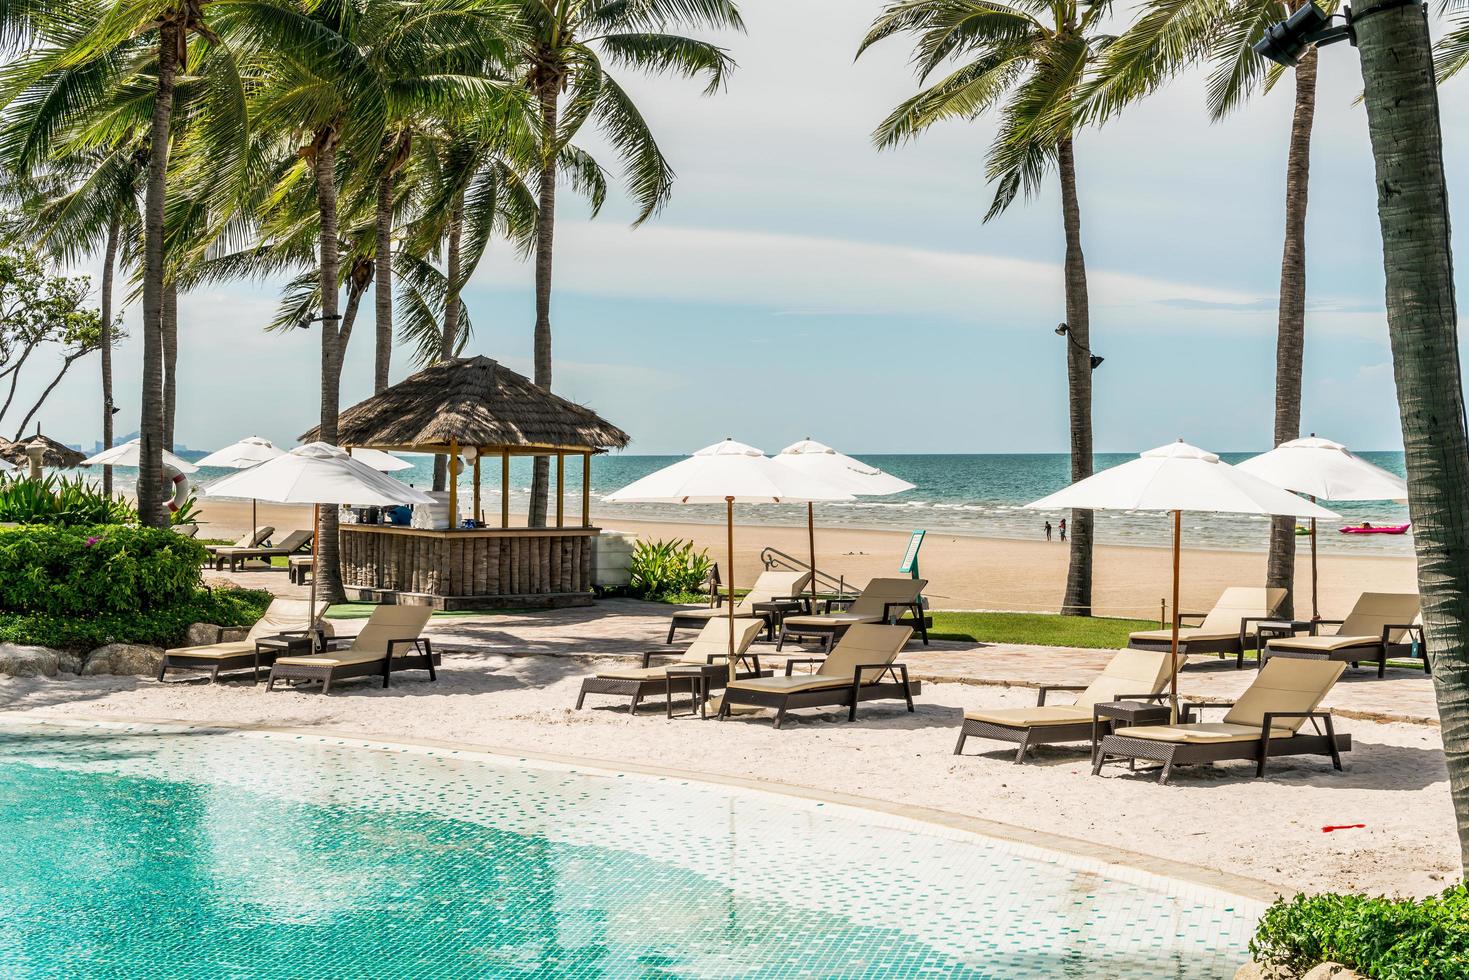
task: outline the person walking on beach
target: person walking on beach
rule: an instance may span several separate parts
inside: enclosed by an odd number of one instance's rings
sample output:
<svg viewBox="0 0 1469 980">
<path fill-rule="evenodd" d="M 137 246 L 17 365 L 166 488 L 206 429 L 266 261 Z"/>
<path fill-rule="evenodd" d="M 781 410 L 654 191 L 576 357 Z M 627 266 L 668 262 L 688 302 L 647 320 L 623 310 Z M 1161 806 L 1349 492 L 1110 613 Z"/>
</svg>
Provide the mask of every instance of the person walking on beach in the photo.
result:
<svg viewBox="0 0 1469 980">
<path fill-rule="evenodd" d="M 1052 540 L 1053 529 L 1049 520 L 1046 520 L 1044 524 L 1044 532 L 1045 538 L 1048 542 Z"/>
<path fill-rule="evenodd" d="M 1060 542 L 1064 543 L 1066 541 L 1067 529 L 1067 522 L 1065 518 L 1062 518 L 1059 522 L 1059 536 Z"/>
</svg>

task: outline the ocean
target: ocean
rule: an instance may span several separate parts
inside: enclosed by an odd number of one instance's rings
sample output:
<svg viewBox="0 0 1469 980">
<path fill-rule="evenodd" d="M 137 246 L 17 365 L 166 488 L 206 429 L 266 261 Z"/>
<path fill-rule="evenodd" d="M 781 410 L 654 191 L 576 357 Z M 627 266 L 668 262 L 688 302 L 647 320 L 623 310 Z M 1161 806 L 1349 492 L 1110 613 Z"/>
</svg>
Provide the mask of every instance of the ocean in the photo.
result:
<svg viewBox="0 0 1469 980">
<path fill-rule="evenodd" d="M 916 489 L 890 497 L 817 505 L 818 525 L 907 531 L 915 528 L 985 537 L 1042 540 L 1045 520 L 1055 523 L 1066 514 L 1022 510 L 1023 505 L 1064 487 L 1070 481 L 1068 454 L 869 454 L 858 458 L 915 484 Z M 723 522 L 721 505 L 606 504 L 603 496 L 674 461 L 680 457 L 610 454 L 593 458 L 591 493 L 594 520 L 603 527 L 615 527 L 617 518 L 706 523 Z M 1324 552 L 1370 555 L 1411 555 L 1411 533 L 1402 536 L 1337 534 L 1337 527 L 1366 521 L 1383 526 L 1408 523 L 1406 505 L 1382 501 L 1325 505 L 1343 515 L 1341 522 L 1324 522 L 1318 543 Z M 1268 518 L 1250 516 L 1185 514 L 1184 535 L 1185 547 L 1262 552 L 1267 548 Z M 1165 547 L 1170 541 L 1169 517 L 1156 513 L 1096 511 L 1096 535 L 1099 543 Z M 736 519 L 744 523 L 805 525 L 805 505 L 740 506 Z M 493 523 L 500 508 L 500 467 L 496 458 L 483 467 L 482 506 Z M 512 512 L 524 512 L 529 493 L 531 461 L 516 457 L 511 466 Z M 569 457 L 566 464 L 568 519 L 580 517 L 581 467 L 578 459 Z M 432 484 L 432 457 L 402 456 L 414 466 L 393 475 L 424 489 Z M 1402 476 L 1404 465 L 1402 452 L 1367 452 L 1361 457 Z M 1097 470 L 1126 462 L 1134 454 L 1097 454 Z M 204 468 L 193 479 L 204 484 L 231 471 Z M 468 466 L 459 486 L 467 502 L 472 480 Z M 1221 458 L 1233 464 L 1248 458 L 1252 453 L 1225 453 Z M 127 489 L 131 471 L 118 470 L 118 487 Z"/>
</svg>

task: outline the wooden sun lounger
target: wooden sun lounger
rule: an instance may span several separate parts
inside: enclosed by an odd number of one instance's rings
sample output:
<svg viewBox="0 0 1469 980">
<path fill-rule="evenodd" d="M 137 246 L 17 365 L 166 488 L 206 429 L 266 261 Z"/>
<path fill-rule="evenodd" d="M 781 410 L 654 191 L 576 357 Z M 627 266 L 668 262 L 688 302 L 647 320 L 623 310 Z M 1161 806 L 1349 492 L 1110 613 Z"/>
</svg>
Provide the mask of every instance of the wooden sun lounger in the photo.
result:
<svg viewBox="0 0 1469 980">
<path fill-rule="evenodd" d="M 327 694 L 334 683 L 351 678 L 381 676 L 384 689 L 389 686 L 391 673 L 412 669 L 426 670 L 430 681 L 436 681 L 435 667 L 442 659 L 433 652 L 431 641 L 420 636 L 432 614 L 431 607 L 416 605 L 378 605 L 361 631 L 353 638 L 332 638 L 322 652 L 308 656 L 277 657 L 273 664 L 266 690 L 271 692 L 278 681 L 291 680 L 322 683 L 320 693 Z"/>
<path fill-rule="evenodd" d="M 851 626 L 861 624 L 899 624 L 906 615 L 920 634 L 924 645 L 928 645 L 927 622 L 920 597 L 927 580 L 910 578 L 874 578 L 855 598 L 847 600 L 828 600 L 824 613 L 784 617 L 777 650 L 782 649 L 787 637 L 817 637 L 827 651 Z M 846 605 L 846 609 L 836 610 L 831 608 L 839 603 Z"/>
<path fill-rule="evenodd" d="M 1244 651 L 1258 647 L 1255 624 L 1273 618 L 1285 598 L 1286 590 L 1282 588 L 1231 587 L 1225 590 L 1209 614 L 1179 613 L 1176 618 L 1179 624 L 1179 653 L 1186 655 L 1217 654 L 1221 659 L 1231 653 L 1235 655 L 1238 669 L 1244 668 Z M 1133 649 L 1170 650 L 1172 643 L 1172 629 L 1136 631 L 1130 635 L 1128 646 Z M 1186 625 L 1184 620 L 1201 620 L 1195 625 Z"/>
<path fill-rule="evenodd" d="M 1093 708 L 1095 704 L 1124 700 L 1148 701 L 1160 699 L 1170 677 L 1168 651 L 1124 649 L 1116 654 L 1102 673 L 1089 685 L 1055 685 L 1040 687 L 1036 708 L 982 709 L 965 712 L 954 753 L 960 756 L 968 738 L 974 737 L 1019 744 L 1013 762 L 1021 764 L 1031 746 L 1093 740 L 1097 732 L 1097 723 Z M 1046 705 L 1047 695 L 1055 691 L 1081 691 L 1072 705 Z"/>
<path fill-rule="evenodd" d="M 788 709 L 805 707 L 848 706 L 848 721 L 856 721 L 858 702 L 881 699 L 900 699 L 905 701 L 909 712 L 914 712 L 913 695 L 921 691 L 919 682 L 910 682 L 906 665 L 893 662 L 913 633 L 912 627 L 859 623 L 849 627 L 835 647 L 825 659 L 798 658 L 787 661 L 785 676 L 742 679 L 728 683 L 722 700 L 719 717 L 724 721 L 735 704 L 775 709 L 774 727 L 779 729 Z M 819 663 L 820 667 L 812 674 L 794 675 L 791 668 L 798 663 Z"/>
<path fill-rule="evenodd" d="M 307 601 L 276 598 L 272 601 L 261 618 L 250 629 L 244 639 L 199 646 L 173 648 L 165 651 L 156 679 L 162 682 L 169 670 L 205 671 L 209 673 L 211 683 L 216 682 L 221 673 L 249 669 L 252 673 L 252 683 L 258 681 L 260 667 L 270 667 L 276 656 L 276 650 L 259 648 L 256 641 L 273 636 L 305 636 L 309 605 Z M 328 602 L 318 601 L 311 623 L 318 623 L 328 607 Z"/>
<path fill-rule="evenodd" d="M 234 549 L 258 547 L 272 535 L 276 529 L 272 526 L 258 526 L 253 532 L 248 532 L 229 545 L 205 545 L 212 561 L 220 552 Z"/>
<path fill-rule="evenodd" d="M 1234 760 L 1255 760 L 1257 778 L 1265 776 L 1267 758 L 1288 755 L 1328 755 L 1336 771 L 1342 770 L 1341 753 L 1351 749 L 1351 735 L 1335 733 L 1331 711 L 1316 710 L 1330 688 L 1346 669 L 1343 663 L 1275 658 L 1264 666 L 1238 701 L 1190 705 L 1196 709 L 1229 708 L 1222 722 L 1130 727 L 1121 728 L 1103 738 L 1092 766 L 1096 776 L 1108 758 L 1141 759 L 1160 762 L 1159 784 L 1166 784 L 1175 765 Z M 1314 731 L 1304 734 L 1299 730 L 1309 719 Z"/>
<path fill-rule="evenodd" d="M 774 640 L 775 615 L 769 611 L 756 611 L 752 608 L 755 604 L 785 600 L 795 601 L 810 584 L 811 572 L 767 570 L 762 572 L 748 592 L 736 605 L 735 618 L 758 618 L 764 623 L 770 639 Z M 722 606 L 716 586 L 714 605 L 704 609 L 681 610 L 674 613 L 670 620 L 667 642 L 672 644 L 677 630 L 683 628 L 702 629 L 705 624 L 715 619 L 727 618 L 728 613 Z"/>
<path fill-rule="evenodd" d="M 296 530 L 287 535 L 279 544 L 265 547 L 235 548 L 221 548 L 214 553 L 214 567 L 221 570 L 227 562 L 231 573 L 237 572 L 242 563 L 251 559 L 259 559 L 268 560 L 275 557 L 286 557 L 309 548 L 312 541 L 312 532 L 308 530 Z"/>
<path fill-rule="evenodd" d="M 1420 621 L 1421 599 L 1416 593 L 1362 593 L 1345 620 L 1318 620 L 1313 624 L 1311 635 L 1270 640 L 1261 655 L 1262 663 L 1276 657 L 1284 657 L 1346 663 L 1356 668 L 1362 662 L 1377 664 L 1377 677 L 1384 677 L 1388 658 L 1413 656 L 1413 638 L 1417 639 L 1417 650 L 1422 653 L 1424 673 L 1431 672 L 1423 629 Z M 1338 627 L 1334 634 L 1323 635 L 1318 632 L 1321 625 L 1334 625 Z"/>
<path fill-rule="evenodd" d="M 581 710 L 588 693 L 631 698 L 629 712 L 635 714 L 641 701 L 648 697 L 662 695 L 671 700 L 674 688 L 680 683 L 670 684 L 667 669 L 675 665 L 698 666 L 727 665 L 729 645 L 729 623 L 727 618 L 708 621 L 689 647 L 683 650 L 657 650 L 644 652 L 641 667 L 607 668 L 584 680 L 575 706 Z M 762 619 L 735 619 L 736 678 L 761 676 L 758 655 L 747 655 L 749 648 L 764 626 Z M 710 690 L 723 688 L 728 678 L 710 671 L 708 686 Z M 654 657 L 677 658 L 658 665 L 651 663 Z"/>
</svg>

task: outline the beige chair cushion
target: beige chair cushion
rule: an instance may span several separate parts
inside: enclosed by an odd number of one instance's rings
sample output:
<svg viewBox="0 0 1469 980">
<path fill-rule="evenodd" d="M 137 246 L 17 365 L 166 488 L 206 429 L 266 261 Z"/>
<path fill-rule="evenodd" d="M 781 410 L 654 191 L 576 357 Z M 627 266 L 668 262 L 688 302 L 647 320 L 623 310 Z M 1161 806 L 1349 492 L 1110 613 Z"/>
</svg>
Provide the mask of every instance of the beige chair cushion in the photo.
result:
<svg viewBox="0 0 1469 980">
<path fill-rule="evenodd" d="M 223 659 L 253 653 L 255 649 L 255 642 L 234 641 L 215 644 L 170 649 L 165 652 L 170 656 L 177 655 L 208 659 Z"/>
<path fill-rule="evenodd" d="M 815 675 L 842 679 L 850 683 L 856 668 L 862 665 L 891 664 L 912 635 L 912 628 L 905 626 L 858 624 L 849 628 L 818 669 Z M 874 683 L 883 672 L 881 667 L 863 671 L 862 683 Z"/>
<path fill-rule="evenodd" d="M 367 621 L 352 642 L 350 649 L 353 654 L 366 654 L 387 655 L 389 640 L 410 640 L 418 638 L 432 615 L 432 608 L 422 605 L 407 605 L 383 604 L 375 607 Z M 418 652 L 410 646 L 398 645 L 395 649 L 395 655 L 404 656 Z"/>
<path fill-rule="evenodd" d="M 1274 640 L 1268 643 L 1268 649 L 1273 651 L 1292 650 L 1307 652 L 1323 653 L 1353 648 L 1367 647 L 1376 650 L 1381 642 L 1381 635 L 1372 636 L 1350 636 L 1342 635 L 1320 636 L 1304 636 Z"/>
<path fill-rule="evenodd" d="M 783 628 L 796 632 L 800 626 L 828 627 L 841 625 L 868 624 L 881 624 L 882 618 L 879 614 L 869 615 L 843 611 L 810 615 L 787 616 L 782 619 Z"/>
<path fill-rule="evenodd" d="M 927 580 L 910 578 L 876 578 L 871 580 L 847 609 L 848 613 L 877 618 L 871 621 L 881 622 L 886 603 L 907 603 L 916 601 L 927 584 Z"/>
<path fill-rule="evenodd" d="M 1159 694 L 1167 686 L 1170 675 L 1169 666 L 1170 652 L 1123 649 L 1115 655 L 1104 670 L 1075 700 L 1075 706 L 1084 710 L 1089 718 L 1092 705 L 1113 701 L 1122 695 L 1138 695 Z"/>
<path fill-rule="evenodd" d="M 747 609 L 753 603 L 770 601 L 776 598 L 798 595 L 808 587 L 812 573 L 786 570 L 766 570 L 760 574 L 748 592 L 736 606 L 736 610 Z"/>
<path fill-rule="evenodd" d="M 1119 729 L 1114 734 L 1125 737 L 1159 741 L 1192 744 L 1212 744 L 1257 741 L 1260 736 L 1260 727 L 1241 724 L 1223 723 L 1196 723 L 1191 724 L 1127 727 Z M 1271 728 L 1271 738 L 1289 738 L 1295 734 L 1293 729 Z"/>
<path fill-rule="evenodd" d="M 1271 658 L 1258 672 L 1255 678 L 1224 718 L 1224 722 L 1237 725 L 1252 726 L 1258 731 L 1266 712 L 1313 712 L 1346 668 L 1346 664 L 1339 662 L 1283 658 Z M 1305 718 L 1281 718 L 1275 727 L 1295 732 L 1304 724 Z"/>
<path fill-rule="evenodd" d="M 1238 629 L 1227 632 L 1208 632 L 1201 628 L 1184 627 L 1179 630 L 1180 647 L 1190 642 L 1209 642 L 1233 640 L 1238 638 Z M 1129 641 L 1153 643 L 1171 643 L 1172 635 L 1171 629 L 1156 629 L 1129 633 Z"/>
<path fill-rule="evenodd" d="M 383 653 L 364 652 L 360 653 L 349 650 L 338 652 L 308 656 L 278 657 L 275 663 L 283 665 L 291 665 L 333 667 L 378 662 L 385 660 Z"/>
<path fill-rule="evenodd" d="M 788 694 L 808 691 L 830 689 L 835 690 L 850 686 L 851 682 L 850 677 L 844 681 L 839 678 L 815 674 L 797 675 L 791 676 L 781 676 L 743 679 L 730 682 L 729 688 L 763 692 Z"/>
<path fill-rule="evenodd" d="M 695 619 L 712 620 L 717 618 L 722 619 L 728 619 L 729 613 L 727 609 L 719 607 L 707 607 L 687 610 L 681 610 L 674 615 L 680 619 Z M 754 614 L 743 610 L 737 605 L 735 612 L 735 619 L 744 619 L 750 617 Z"/>
<path fill-rule="evenodd" d="M 714 663 L 726 662 L 729 649 L 729 624 L 727 613 L 724 618 L 711 620 L 704 626 L 689 647 L 685 649 L 679 658 L 679 662 L 689 664 L 709 664 L 711 655 Z M 734 644 L 736 656 L 743 656 L 764 627 L 763 620 L 736 618 Z"/>
<path fill-rule="evenodd" d="M 1421 610 L 1421 599 L 1416 593 L 1375 593 L 1367 592 L 1360 595 L 1352 610 L 1337 630 L 1337 634 L 1343 636 L 1372 636 L 1380 639 L 1384 626 L 1414 623 Z M 1396 643 L 1401 641 L 1404 630 L 1396 630 L 1389 637 L 1390 642 Z"/>
<path fill-rule="evenodd" d="M 1232 637 L 1238 637 L 1241 621 L 1245 618 L 1275 615 L 1285 597 L 1286 590 L 1282 588 L 1242 587 L 1230 587 L 1221 594 L 1214 607 L 1199 626 L 1200 632 L 1210 634 L 1225 634 Z M 1254 633 L 1254 624 L 1249 624 L 1248 633 Z"/>
<path fill-rule="evenodd" d="M 324 614 L 329 605 L 325 600 L 318 601 L 314 615 L 310 615 L 310 606 L 308 601 L 276 598 L 272 601 L 261 618 L 251 627 L 245 639 L 253 646 L 254 641 L 261 638 L 291 631 L 301 631 L 308 628 L 308 623 L 313 626 Z"/>
<path fill-rule="evenodd" d="M 668 664 L 643 667 L 614 668 L 598 671 L 595 676 L 604 679 L 631 680 L 641 681 L 650 680 L 662 680 L 666 678 L 666 672 Z"/>
<path fill-rule="evenodd" d="M 981 709 L 965 712 L 964 718 L 1007 727 L 1022 728 L 1070 725 L 1080 722 L 1089 722 L 1093 719 L 1090 711 L 1079 707 L 1057 705 L 1007 709 Z"/>
</svg>

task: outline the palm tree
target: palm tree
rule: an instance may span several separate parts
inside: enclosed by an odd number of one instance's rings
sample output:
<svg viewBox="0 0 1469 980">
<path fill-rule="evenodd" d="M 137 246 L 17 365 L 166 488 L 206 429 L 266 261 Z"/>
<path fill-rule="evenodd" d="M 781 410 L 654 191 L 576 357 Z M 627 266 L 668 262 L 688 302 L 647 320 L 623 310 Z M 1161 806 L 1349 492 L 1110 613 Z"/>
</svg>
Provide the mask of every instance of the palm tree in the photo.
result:
<svg viewBox="0 0 1469 980">
<path fill-rule="evenodd" d="M 558 175 L 570 144 L 585 123 L 592 119 L 622 160 L 625 178 L 639 210 L 633 226 L 640 225 L 659 211 L 669 198 L 673 175 L 644 118 L 624 88 L 608 73 L 607 66 L 632 68 L 651 73 L 707 78 L 706 95 L 717 92 L 734 63 L 725 50 L 711 43 L 669 32 L 683 28 L 743 30 L 743 24 L 733 0 L 521 0 L 521 15 L 529 36 L 520 55 L 526 88 L 539 106 L 541 136 L 536 179 L 538 214 L 535 263 L 534 383 L 548 390 L 552 387 L 552 344 L 550 308 Z M 545 526 L 549 482 L 549 458 L 535 457 L 528 524 Z"/>
<path fill-rule="evenodd" d="M 1462 559 L 1469 550 L 1469 440 L 1459 356 L 1449 220 L 1438 103 L 1426 10 L 1415 6 L 1385 7 L 1355 21 L 1356 43 L 1360 51 L 1368 125 L 1375 158 L 1379 216 L 1384 248 L 1387 315 L 1401 419 L 1423 615 L 1464 867 L 1469 868 L 1469 564 Z"/>
<path fill-rule="evenodd" d="M 916 36 L 913 62 L 923 89 L 897 107 L 877 128 L 873 140 L 881 150 L 914 139 L 935 123 L 954 118 L 971 119 L 998 109 L 1001 124 L 987 160 L 986 177 L 998 185 L 986 221 L 1005 211 L 1023 190 L 1027 198 L 1037 194 L 1046 175 L 1054 168 L 1060 183 L 1065 241 L 1064 282 L 1072 481 L 1092 474 L 1091 373 L 1087 279 L 1082 249 L 1073 138 L 1076 127 L 1076 101 L 1084 80 L 1106 38 L 1095 32 L 1111 6 L 1107 3 L 1084 4 L 1069 0 L 1008 4 L 994 0 L 898 0 L 885 8 L 860 46 L 858 55 L 885 38 L 902 33 Z M 1069 615 L 1091 614 L 1093 525 L 1091 511 L 1072 511 L 1070 558 L 1062 612 Z M 945 65 L 959 64 L 930 86 L 929 79 Z"/>
<path fill-rule="evenodd" d="M 1111 115 L 1202 60 L 1213 66 L 1207 84 L 1207 107 L 1211 118 L 1216 120 L 1241 107 L 1256 90 L 1269 90 L 1280 73 L 1249 47 L 1283 12 L 1278 0 L 1151 0 L 1138 22 L 1109 47 L 1087 92 L 1088 112 L 1099 119 Z M 1279 293 L 1273 438 L 1276 445 L 1300 436 L 1306 290 L 1305 237 L 1310 150 L 1316 100 L 1317 66 L 1315 49 L 1305 51 L 1294 77 L 1294 105 L 1286 167 L 1285 226 Z M 1292 616 L 1295 555 L 1295 519 L 1272 517 L 1266 585 L 1287 590 L 1282 615 Z"/>
</svg>

